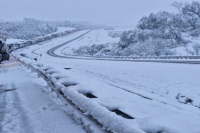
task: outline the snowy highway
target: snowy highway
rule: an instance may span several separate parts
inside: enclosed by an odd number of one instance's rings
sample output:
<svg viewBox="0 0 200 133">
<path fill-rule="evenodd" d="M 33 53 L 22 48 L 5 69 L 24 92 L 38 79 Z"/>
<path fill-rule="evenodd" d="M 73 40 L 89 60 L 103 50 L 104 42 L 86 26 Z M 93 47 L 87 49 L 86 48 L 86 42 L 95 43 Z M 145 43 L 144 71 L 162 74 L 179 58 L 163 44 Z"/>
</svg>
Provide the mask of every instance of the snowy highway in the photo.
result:
<svg viewBox="0 0 200 133">
<path fill-rule="evenodd" d="M 1 2 L 0 15 L 0 133 L 200 133 L 200 0 L 117 0 L 113 1 L 109 0 L 51 0 L 47 1 L 37 0 L 32 1 L 22 0 L 7 0 Z"/>
<path fill-rule="evenodd" d="M 79 32 L 71 34 L 71 35 L 55 39 L 40 45 L 36 45 L 21 49 L 14 52 L 15 56 L 21 53 L 25 54 L 27 59 L 34 61 L 33 58 L 37 57 L 37 63 L 43 64 L 47 66 L 52 67 L 55 72 L 59 72 L 66 76 L 68 80 L 76 83 L 76 85 L 69 88 L 81 94 L 92 94 L 94 97 L 88 100 L 102 106 L 102 108 L 106 108 L 113 116 L 127 124 L 132 128 L 139 132 L 143 132 L 154 133 L 159 132 L 182 133 L 200 133 L 200 109 L 199 111 L 200 103 L 200 95 L 198 87 L 200 84 L 199 74 L 200 76 L 200 69 L 199 65 L 189 64 L 181 64 L 141 62 L 115 60 L 115 61 L 92 59 L 83 59 L 70 56 L 62 55 L 62 51 L 67 48 L 69 52 L 74 47 L 78 47 L 75 45 L 82 45 L 86 43 L 90 46 L 90 42 L 99 41 L 103 38 L 96 38 L 101 35 L 105 40 L 105 34 L 103 30 L 89 32 L 84 30 Z M 106 117 L 101 119 L 97 117 L 98 121 L 106 121 Z M 67 95 L 68 89 L 62 91 Z M 110 121 L 111 125 L 116 121 Z M 72 101 L 77 99 L 72 97 Z"/>
<path fill-rule="evenodd" d="M 29 70 L 22 66 L 13 58 L 9 61 L 7 61 L 0 65 L 1 66 L 0 71 L 0 124 L 0 133 L 42 133 L 46 132 L 51 133 L 60 133 L 67 132 L 82 133 L 86 132 L 82 127 L 75 123 L 71 117 L 63 111 L 61 107 L 65 106 L 60 100 L 56 98 L 49 92 L 49 88 L 46 83 L 42 78 L 38 78 L 35 73 L 31 73 L 30 68 Z"/>
</svg>

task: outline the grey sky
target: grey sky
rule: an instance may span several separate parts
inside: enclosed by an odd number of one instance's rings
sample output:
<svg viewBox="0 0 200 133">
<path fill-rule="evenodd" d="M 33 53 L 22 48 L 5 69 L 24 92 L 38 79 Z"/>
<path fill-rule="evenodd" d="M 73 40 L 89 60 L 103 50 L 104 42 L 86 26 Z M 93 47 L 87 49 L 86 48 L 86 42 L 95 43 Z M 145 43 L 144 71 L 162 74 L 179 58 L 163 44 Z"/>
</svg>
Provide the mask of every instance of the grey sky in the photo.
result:
<svg viewBox="0 0 200 133">
<path fill-rule="evenodd" d="M 5 0 L 4 2 L 1 2 L 0 15 L 0 19 L 3 19 L 4 21 L 17 20 L 21 20 L 25 17 L 30 18 L 35 18 L 43 20 L 61 20 L 82 21 L 86 21 L 94 23 L 113 24 L 125 24 L 136 23 L 142 16 L 147 15 L 152 12 L 157 12 L 161 10 L 170 11 L 176 11 L 170 4 L 174 2 L 175 0 Z M 182 1 L 191 1 L 189 0 L 182 0 Z M 181 0 L 176 0 L 177 1 L 181 1 Z"/>
</svg>

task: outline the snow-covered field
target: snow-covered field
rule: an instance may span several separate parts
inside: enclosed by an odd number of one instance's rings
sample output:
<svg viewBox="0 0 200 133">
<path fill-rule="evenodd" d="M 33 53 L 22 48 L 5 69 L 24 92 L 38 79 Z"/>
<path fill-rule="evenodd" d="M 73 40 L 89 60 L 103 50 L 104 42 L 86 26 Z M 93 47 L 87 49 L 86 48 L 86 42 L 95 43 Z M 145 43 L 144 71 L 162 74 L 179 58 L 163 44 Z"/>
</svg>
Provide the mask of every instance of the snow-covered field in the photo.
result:
<svg viewBox="0 0 200 133">
<path fill-rule="evenodd" d="M 68 80 L 78 83 L 78 85 L 69 87 L 62 91 L 67 95 L 70 90 L 85 94 L 86 93 L 91 93 L 97 97 L 97 98 L 90 100 L 94 103 L 105 107 L 110 110 L 118 109 L 134 118 L 131 120 L 123 119 L 122 121 L 133 127 L 139 128 L 146 132 L 158 132 L 189 133 L 196 133 L 200 132 L 200 112 L 198 107 L 200 107 L 200 93 L 199 91 L 200 81 L 199 77 L 200 73 L 200 69 L 199 65 L 183 64 L 150 63 L 135 62 L 107 61 L 72 59 L 51 57 L 47 53 L 48 50 L 56 46 L 79 36 L 88 31 L 81 31 L 65 37 L 58 38 L 41 45 L 35 45 L 15 52 L 15 54 L 25 53 L 29 58 L 38 57 L 38 62 L 52 67 L 59 72 L 67 76 Z M 82 45 L 91 45 L 94 43 L 98 44 L 118 41 L 118 39 L 113 39 L 108 37 L 106 31 L 102 30 L 97 31 L 92 31 L 83 37 L 68 44 L 57 50 L 56 53 L 62 55 L 63 50 L 68 53 L 70 53 L 72 48 L 75 48 Z M 73 100 L 79 99 L 79 94 L 74 94 L 77 98 L 72 97 Z M 81 104 L 81 102 L 76 100 L 77 104 Z M 69 70 L 63 69 L 65 68 L 72 68 Z M 37 56 L 41 54 L 43 55 L 41 57 Z M 116 120 L 118 117 L 123 118 L 116 115 Z M 102 120 L 107 120 L 102 117 Z"/>
</svg>

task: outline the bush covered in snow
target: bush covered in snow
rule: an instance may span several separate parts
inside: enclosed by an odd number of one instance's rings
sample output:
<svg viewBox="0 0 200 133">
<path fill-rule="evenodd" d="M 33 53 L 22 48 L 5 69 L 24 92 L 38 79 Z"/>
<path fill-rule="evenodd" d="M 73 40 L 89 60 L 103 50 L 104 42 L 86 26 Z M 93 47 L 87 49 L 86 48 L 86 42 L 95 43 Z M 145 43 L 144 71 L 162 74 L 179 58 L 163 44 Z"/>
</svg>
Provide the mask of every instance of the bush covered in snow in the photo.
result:
<svg viewBox="0 0 200 133">
<path fill-rule="evenodd" d="M 123 49 L 121 48 L 120 43 L 113 43 L 103 44 L 97 45 L 99 44 L 94 44 L 91 46 L 82 46 L 77 49 L 72 49 L 74 54 L 79 55 L 99 56 L 129 56 L 133 55 L 142 56 L 153 56 L 158 55 L 156 56 L 163 55 L 174 55 L 175 53 L 176 52 L 165 48 L 164 46 L 166 42 L 164 42 L 159 40 L 155 40 L 152 42 L 150 41 L 145 43 L 142 45 L 136 44 Z"/>
<path fill-rule="evenodd" d="M 108 36 L 112 36 L 110 37 L 115 38 L 121 37 L 121 36 L 123 32 L 124 31 L 109 31 L 108 34 Z"/>
<path fill-rule="evenodd" d="M 77 49 L 73 49 L 74 54 L 81 55 L 95 55 L 99 52 L 103 50 L 105 51 L 107 46 L 109 45 L 104 44 L 100 44 L 98 45 L 94 44 L 91 46 L 82 46 Z"/>
<path fill-rule="evenodd" d="M 138 28 L 144 30 L 144 29 L 153 30 L 158 30 L 164 32 L 167 30 L 168 31 L 172 31 L 170 30 L 177 31 L 174 33 L 181 32 L 186 32 L 193 36 L 200 36 L 200 3 L 198 2 L 187 3 L 183 4 L 184 3 L 178 3 L 176 2 L 171 5 L 175 6 L 179 11 L 180 12 L 176 14 L 167 12 L 163 12 L 155 13 L 157 14 L 152 13 L 147 17 L 145 16 L 139 21 Z M 166 35 L 169 37 L 170 35 L 172 36 L 175 34 L 170 34 Z"/>
</svg>

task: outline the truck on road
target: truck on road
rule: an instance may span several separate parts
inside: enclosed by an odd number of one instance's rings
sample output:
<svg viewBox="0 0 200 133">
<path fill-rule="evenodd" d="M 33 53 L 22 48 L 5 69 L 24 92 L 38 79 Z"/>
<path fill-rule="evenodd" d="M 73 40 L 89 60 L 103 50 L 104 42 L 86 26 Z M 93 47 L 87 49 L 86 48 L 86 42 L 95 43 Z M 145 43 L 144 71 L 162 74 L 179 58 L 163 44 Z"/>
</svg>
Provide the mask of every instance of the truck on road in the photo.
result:
<svg viewBox="0 0 200 133">
<path fill-rule="evenodd" d="M 4 35 L 0 35 L 0 64 L 1 62 L 1 61 L 8 60 L 9 60 L 10 57 L 9 52 L 9 48 L 7 44 L 6 43 L 6 36 Z"/>
</svg>

